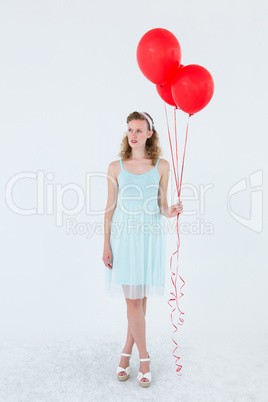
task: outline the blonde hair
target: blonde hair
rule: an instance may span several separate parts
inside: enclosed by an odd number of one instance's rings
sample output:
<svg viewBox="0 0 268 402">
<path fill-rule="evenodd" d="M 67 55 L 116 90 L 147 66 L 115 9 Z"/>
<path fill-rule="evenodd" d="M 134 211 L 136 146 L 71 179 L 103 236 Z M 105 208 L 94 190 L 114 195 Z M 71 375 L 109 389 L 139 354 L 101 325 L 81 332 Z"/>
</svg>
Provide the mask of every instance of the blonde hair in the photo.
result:
<svg viewBox="0 0 268 402">
<path fill-rule="evenodd" d="M 152 161 L 152 165 L 154 166 L 158 160 L 159 156 L 163 154 L 162 149 L 159 143 L 159 137 L 157 132 L 155 129 L 153 119 L 147 112 L 146 114 L 152 121 L 153 125 L 152 129 L 153 133 L 151 137 L 146 140 L 145 148 L 148 155 Z M 132 153 L 132 149 L 128 142 L 128 138 L 127 133 L 125 133 L 122 141 L 120 146 L 121 150 L 118 155 L 118 156 L 122 158 L 122 161 L 125 161 L 130 158 Z M 127 116 L 126 122 L 128 123 L 132 120 L 146 120 L 148 129 L 150 131 L 149 123 L 145 117 L 141 114 L 136 111 Z"/>
</svg>

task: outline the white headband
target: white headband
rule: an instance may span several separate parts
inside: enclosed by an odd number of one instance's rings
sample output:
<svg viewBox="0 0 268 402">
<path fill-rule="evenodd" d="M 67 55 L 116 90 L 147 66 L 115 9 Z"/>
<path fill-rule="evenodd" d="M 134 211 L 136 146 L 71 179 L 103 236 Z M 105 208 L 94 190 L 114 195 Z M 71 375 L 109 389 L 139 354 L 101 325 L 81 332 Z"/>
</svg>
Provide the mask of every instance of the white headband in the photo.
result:
<svg viewBox="0 0 268 402">
<path fill-rule="evenodd" d="M 148 122 L 150 127 L 150 131 L 152 131 L 152 128 L 153 124 L 151 118 L 148 117 L 150 116 L 148 116 L 144 113 L 142 112 L 138 112 L 145 117 Z"/>
</svg>

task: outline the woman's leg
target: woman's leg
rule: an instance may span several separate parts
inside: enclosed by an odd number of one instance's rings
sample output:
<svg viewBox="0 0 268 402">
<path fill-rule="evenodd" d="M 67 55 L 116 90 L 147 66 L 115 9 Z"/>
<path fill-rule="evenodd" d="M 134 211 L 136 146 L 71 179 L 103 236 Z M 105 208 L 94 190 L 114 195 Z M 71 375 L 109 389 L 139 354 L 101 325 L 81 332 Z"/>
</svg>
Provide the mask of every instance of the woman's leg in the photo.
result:
<svg viewBox="0 0 268 402">
<path fill-rule="evenodd" d="M 126 342 L 125 346 L 123 350 L 124 353 L 132 353 L 132 349 L 135 342 L 135 341 L 132 334 L 129 323 L 128 321 L 128 325 Z M 147 301 L 147 297 L 144 297 L 142 300 L 142 305 L 144 316 L 145 318 L 146 313 Z"/>
<path fill-rule="evenodd" d="M 146 339 L 145 332 L 146 326 L 145 319 L 145 315 L 143 307 L 144 305 L 143 299 L 126 299 L 127 305 L 127 315 L 129 324 L 130 332 L 132 333 L 133 339 L 136 343 L 137 347 L 139 351 L 139 357 L 140 359 L 149 357 L 146 348 Z M 149 362 L 140 362 L 140 371 L 144 373 L 149 371 Z M 142 381 L 146 382 L 148 380 L 144 378 Z M 146 304 L 145 306 L 145 312 L 146 310 Z"/>
<path fill-rule="evenodd" d="M 134 337 L 133 337 L 129 322 L 129 319 L 128 321 L 127 336 L 125 345 L 122 352 L 125 353 L 129 354 L 132 353 L 132 349 L 135 342 Z M 124 368 L 129 366 L 129 357 L 123 356 L 121 356 L 121 359 L 119 365 L 120 367 L 124 367 Z M 140 300 L 142 300 L 142 307 L 144 316 L 145 318 L 147 303 L 147 296 Z M 122 372 L 119 373 L 119 375 L 126 375 L 126 373 L 122 371 Z M 128 302 L 128 300 L 130 299 L 126 299 L 127 304 Z"/>
</svg>

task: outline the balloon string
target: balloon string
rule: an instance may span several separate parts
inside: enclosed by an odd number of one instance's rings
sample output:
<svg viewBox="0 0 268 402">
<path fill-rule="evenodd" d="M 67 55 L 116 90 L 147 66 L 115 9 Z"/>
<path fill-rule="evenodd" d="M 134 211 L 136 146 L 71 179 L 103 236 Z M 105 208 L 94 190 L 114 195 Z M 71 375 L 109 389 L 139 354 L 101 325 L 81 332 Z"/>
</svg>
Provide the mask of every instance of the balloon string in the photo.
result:
<svg viewBox="0 0 268 402">
<path fill-rule="evenodd" d="M 177 131 L 176 114 L 176 108 L 174 108 L 174 120 L 175 134 L 174 132 L 175 136 L 176 150 L 176 167 L 178 173 L 178 154 L 177 137 Z M 179 179 L 178 177 L 178 182 L 176 186 L 178 189 L 179 183 Z"/>
<path fill-rule="evenodd" d="M 172 160 L 173 164 L 174 174 L 176 183 L 177 185 L 177 177 L 176 172 L 174 166 L 174 159 L 172 149 L 171 139 L 170 135 L 170 131 L 169 127 L 168 118 L 166 106 L 166 103 L 164 102 L 165 111 L 167 124 L 169 139 L 171 151 Z"/>
<path fill-rule="evenodd" d="M 180 184 L 179 180 L 179 176 L 178 171 L 179 173 L 178 166 L 178 150 L 177 131 L 177 127 L 176 110 L 176 106 L 174 109 L 174 124 L 175 132 L 174 130 L 176 148 L 176 168 L 178 181 L 176 185 L 176 187 L 179 195 L 178 187 L 179 189 Z M 178 243 L 179 241 L 178 224 L 178 219 L 177 221 L 177 235 L 178 239 L 177 246 L 177 251 L 179 247 Z M 175 281 L 175 285 L 177 282 L 177 274 L 176 272 Z M 177 265 L 178 263 L 178 259 L 179 253 L 177 253 Z M 178 218 L 178 214 L 177 217 Z"/>
<path fill-rule="evenodd" d="M 181 325 L 184 323 L 184 319 L 180 316 L 185 314 L 180 310 L 178 300 L 180 298 L 185 294 L 181 292 L 184 285 L 185 287 L 185 282 L 179 274 L 179 277 L 183 283 L 180 289 L 180 295 L 178 298 L 177 288 L 176 286 L 178 274 L 178 263 L 180 242 L 179 229 L 179 212 L 177 215 L 177 239 L 178 237 L 177 245 L 177 249 L 172 255 L 170 259 L 171 282 L 174 287 L 174 292 L 169 293 L 175 297 L 168 300 L 169 307 L 173 307 L 170 303 L 175 301 L 177 306 L 172 309 L 171 315 L 171 322 L 175 329 L 173 332 L 174 333 L 178 331 L 178 327 L 174 324 L 173 319 L 173 312 L 178 308 L 179 314 L 178 324 Z M 189 118 L 193 115 L 189 113 L 187 125 L 185 142 L 181 173 L 181 181 L 177 180 L 177 176 L 175 168 L 174 163 L 173 151 L 170 137 L 170 133 L 167 113 L 166 104 L 164 103 L 165 108 L 168 131 L 169 139 L 170 143 L 173 166 L 174 174 L 176 182 L 176 186 L 178 194 L 180 200 L 181 187 L 182 181 L 182 176 L 184 164 L 185 156 L 186 145 L 188 133 L 189 123 Z M 183 366 L 177 363 L 181 358 L 174 353 L 178 349 L 178 344 L 172 336 L 172 340 L 176 346 L 173 351 L 173 355 L 176 359 L 175 363 L 177 367 L 176 370 L 177 373 L 181 371 L 182 367 Z M 176 146 L 176 150 L 177 172 L 178 170 L 178 160 L 177 137 L 176 110 L 175 107 L 174 114 L 175 138 Z M 177 253 L 176 275 L 172 269 L 172 262 L 173 256 Z M 172 279 L 175 274 L 175 281 Z M 183 374 L 178 374 L 179 376 Z"/>
<path fill-rule="evenodd" d="M 182 165 L 181 174 L 181 178 L 180 183 L 182 183 L 182 178 L 184 166 L 185 155 L 187 139 L 188 135 L 189 122 L 190 118 L 193 114 L 189 114 L 188 117 L 186 132 L 185 140 L 184 151 Z M 179 191 L 178 197 L 179 195 L 179 201 L 180 199 L 181 185 Z"/>
</svg>

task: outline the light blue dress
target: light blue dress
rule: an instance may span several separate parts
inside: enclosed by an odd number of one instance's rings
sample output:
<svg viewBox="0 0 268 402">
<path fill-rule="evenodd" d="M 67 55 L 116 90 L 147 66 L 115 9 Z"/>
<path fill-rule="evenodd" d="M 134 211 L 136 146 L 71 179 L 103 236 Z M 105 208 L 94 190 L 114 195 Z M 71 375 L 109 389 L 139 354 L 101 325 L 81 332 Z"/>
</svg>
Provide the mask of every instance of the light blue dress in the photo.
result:
<svg viewBox="0 0 268 402">
<path fill-rule="evenodd" d="M 164 294 L 165 280 L 165 269 L 166 237 L 164 231 L 164 221 L 158 205 L 158 194 L 160 178 L 157 168 L 160 158 L 159 158 L 154 168 L 143 174 L 138 175 L 129 172 L 124 169 L 121 158 L 120 160 L 121 170 L 118 177 L 118 196 L 117 205 L 114 211 L 112 219 L 110 237 L 110 245 L 112 252 L 112 269 L 105 266 L 105 275 L 106 291 L 112 296 L 123 296 L 130 299 L 137 299 L 152 296 L 161 296 Z"/>
</svg>

